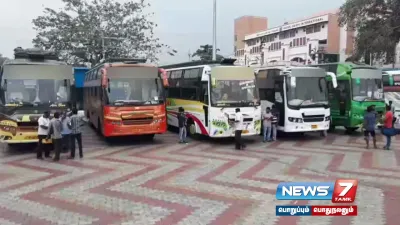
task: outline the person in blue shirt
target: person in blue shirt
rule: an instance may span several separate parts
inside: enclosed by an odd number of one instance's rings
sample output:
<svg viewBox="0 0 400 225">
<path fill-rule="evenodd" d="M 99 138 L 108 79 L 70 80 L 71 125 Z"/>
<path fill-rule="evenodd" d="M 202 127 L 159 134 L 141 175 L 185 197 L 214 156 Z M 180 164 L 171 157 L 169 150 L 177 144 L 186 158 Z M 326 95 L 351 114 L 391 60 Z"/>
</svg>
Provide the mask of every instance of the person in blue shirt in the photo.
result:
<svg viewBox="0 0 400 225">
<path fill-rule="evenodd" d="M 375 112 L 374 106 L 370 106 L 367 108 L 367 112 L 364 116 L 364 122 L 363 126 L 364 130 L 364 136 L 366 143 L 367 147 L 366 145 L 367 150 L 369 147 L 369 136 L 371 136 L 373 140 L 374 148 L 377 149 L 376 140 L 376 135 L 375 131 L 377 119 L 377 116 Z"/>
</svg>

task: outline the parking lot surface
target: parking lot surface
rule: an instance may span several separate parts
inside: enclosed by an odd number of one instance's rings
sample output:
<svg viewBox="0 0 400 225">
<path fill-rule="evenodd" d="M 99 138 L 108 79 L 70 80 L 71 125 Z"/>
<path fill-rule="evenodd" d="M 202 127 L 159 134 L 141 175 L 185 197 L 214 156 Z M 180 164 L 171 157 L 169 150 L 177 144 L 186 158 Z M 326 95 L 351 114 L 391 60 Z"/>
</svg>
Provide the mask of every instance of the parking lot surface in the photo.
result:
<svg viewBox="0 0 400 225">
<path fill-rule="evenodd" d="M 170 132 L 156 137 L 153 142 L 138 143 L 124 140 L 106 143 L 99 137 L 88 127 L 84 136 L 84 159 L 66 160 L 66 153 L 60 162 L 44 161 L 36 160 L 31 146 L 25 146 L 9 149 L 4 145 L 0 154 L 0 225 L 17 224 L 36 225 L 59 224 L 71 225 L 90 224 L 110 225 L 115 224 L 150 225 L 170 225 L 174 224 L 187 225 L 336 225 L 399 225 L 400 215 L 397 211 L 400 207 L 400 139 L 395 140 L 391 151 L 365 149 L 363 138 L 359 134 L 345 135 L 340 130 L 324 139 L 316 135 L 290 137 L 282 137 L 279 141 L 272 143 L 261 143 L 261 136 L 248 139 L 248 148 L 244 151 L 233 151 L 233 144 L 228 140 L 193 140 L 187 145 L 177 144 L 177 134 Z M 296 204 L 315 204 L 320 205 L 333 204 L 328 201 L 279 201 L 275 199 L 275 191 L 279 182 L 288 181 L 333 181 L 339 178 L 360 179 L 356 199 L 359 210 L 357 217 L 275 217 L 275 205 Z M 383 140 L 379 138 L 379 147 L 383 146 Z"/>
</svg>

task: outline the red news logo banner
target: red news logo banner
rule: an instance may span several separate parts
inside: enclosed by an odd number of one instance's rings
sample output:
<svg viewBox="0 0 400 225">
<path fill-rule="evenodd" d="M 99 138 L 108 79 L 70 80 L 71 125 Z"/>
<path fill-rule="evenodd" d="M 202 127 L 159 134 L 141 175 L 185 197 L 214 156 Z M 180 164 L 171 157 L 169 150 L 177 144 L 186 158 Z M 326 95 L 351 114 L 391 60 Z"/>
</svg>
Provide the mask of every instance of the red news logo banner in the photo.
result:
<svg viewBox="0 0 400 225">
<path fill-rule="evenodd" d="M 357 206 L 336 206 L 332 205 L 334 206 L 311 206 L 312 209 L 311 214 L 313 216 L 357 216 L 358 212 L 358 210 Z"/>
<path fill-rule="evenodd" d="M 355 205 L 327 205 L 329 206 L 323 205 L 310 205 L 312 206 L 306 205 L 277 205 L 276 208 L 276 216 L 357 216 L 358 212 L 358 207 Z"/>
<path fill-rule="evenodd" d="M 332 203 L 352 203 L 355 201 L 358 183 L 358 181 L 357 180 L 349 179 L 348 180 L 340 179 L 341 180 L 336 180 L 332 197 Z"/>
</svg>

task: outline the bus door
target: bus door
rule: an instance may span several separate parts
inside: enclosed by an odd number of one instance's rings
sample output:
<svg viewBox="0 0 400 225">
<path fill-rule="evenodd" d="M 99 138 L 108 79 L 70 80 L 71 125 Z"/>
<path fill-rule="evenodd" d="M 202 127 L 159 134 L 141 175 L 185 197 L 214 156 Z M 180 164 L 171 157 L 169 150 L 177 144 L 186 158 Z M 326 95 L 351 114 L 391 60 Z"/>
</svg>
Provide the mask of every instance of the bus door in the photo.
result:
<svg viewBox="0 0 400 225">
<path fill-rule="evenodd" d="M 331 113 L 332 115 L 330 116 L 336 117 L 337 121 L 341 121 L 345 122 L 348 118 L 351 105 L 351 96 L 350 81 L 348 80 L 338 80 L 337 83 L 338 85 L 336 89 L 330 88 L 331 89 L 333 93 L 330 93 L 331 99 L 331 112 L 337 112 L 335 113 Z M 330 87 L 332 82 L 329 82 Z"/>
<path fill-rule="evenodd" d="M 204 116 L 204 125 L 208 131 L 209 123 L 209 104 L 210 100 L 209 87 L 209 81 L 201 81 L 200 90 L 200 100 L 204 105 L 203 104 Z"/>
<path fill-rule="evenodd" d="M 284 89 L 285 79 L 283 79 L 287 76 L 281 76 L 278 75 L 274 76 L 274 104 L 279 114 L 278 126 L 279 126 L 283 127 L 285 124 L 285 100 Z"/>
</svg>

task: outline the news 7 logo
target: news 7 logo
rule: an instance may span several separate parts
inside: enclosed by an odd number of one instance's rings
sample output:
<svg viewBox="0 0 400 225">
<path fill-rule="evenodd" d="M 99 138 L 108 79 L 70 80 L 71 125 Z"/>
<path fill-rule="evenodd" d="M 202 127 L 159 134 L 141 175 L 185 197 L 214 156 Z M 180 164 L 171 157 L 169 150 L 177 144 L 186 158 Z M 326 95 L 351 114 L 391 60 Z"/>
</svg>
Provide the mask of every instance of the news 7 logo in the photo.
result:
<svg viewBox="0 0 400 225">
<path fill-rule="evenodd" d="M 334 203 L 353 203 L 355 200 L 357 190 L 358 182 L 357 180 L 347 180 L 341 179 L 334 182 L 288 182 L 280 183 L 277 188 L 276 195 L 277 200 L 330 200 Z"/>
</svg>

